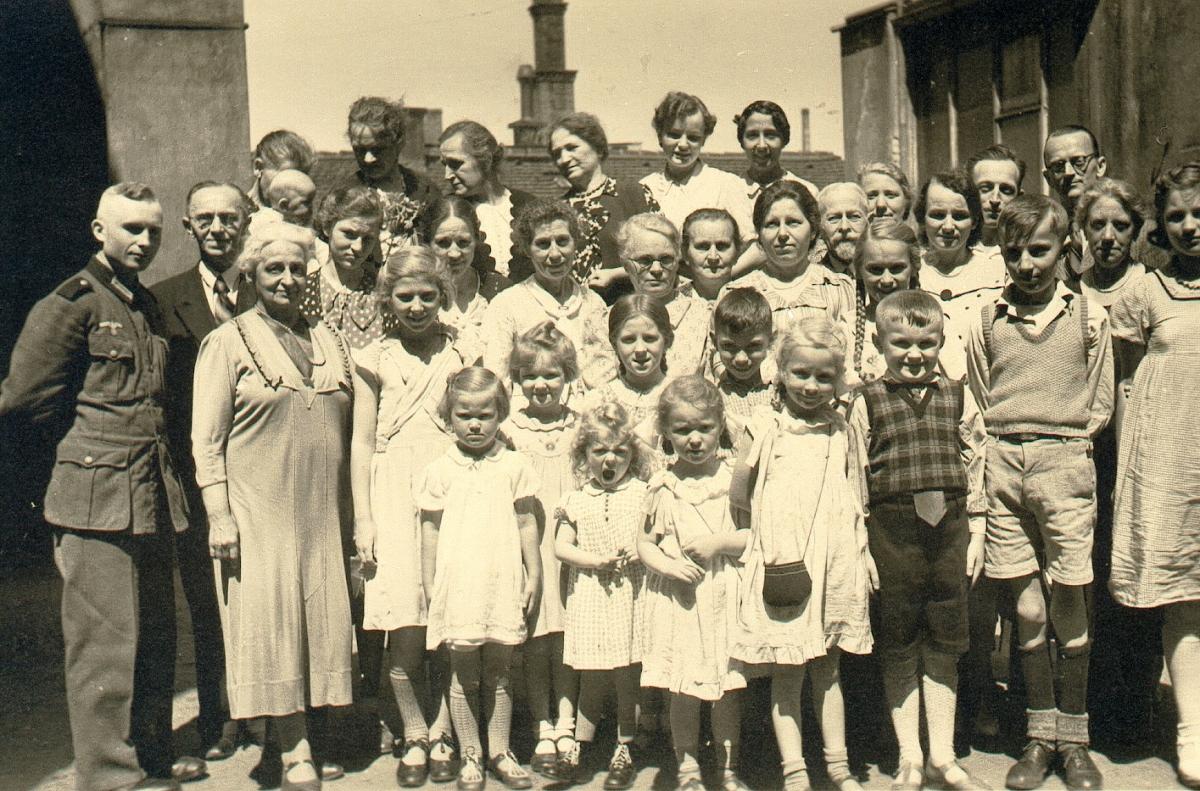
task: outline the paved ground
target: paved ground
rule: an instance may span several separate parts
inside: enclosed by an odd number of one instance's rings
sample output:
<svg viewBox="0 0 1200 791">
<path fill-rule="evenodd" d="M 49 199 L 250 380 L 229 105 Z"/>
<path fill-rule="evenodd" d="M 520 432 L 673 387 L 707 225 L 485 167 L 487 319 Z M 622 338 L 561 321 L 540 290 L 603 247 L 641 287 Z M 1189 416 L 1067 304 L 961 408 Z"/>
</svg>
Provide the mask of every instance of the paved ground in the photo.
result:
<svg viewBox="0 0 1200 791">
<path fill-rule="evenodd" d="M 69 734 L 62 678 L 62 649 L 58 618 L 59 589 L 52 568 L 7 574 L 0 581 L 0 707 L 0 791 L 35 788 L 44 791 L 69 791 L 74 788 Z M 1126 754 L 1110 749 L 1095 753 L 1110 789 L 1177 789 L 1173 771 L 1164 756 L 1142 748 Z M 182 750 L 195 750 L 194 720 L 196 704 L 185 608 L 180 610 L 180 656 L 175 715 L 178 743 Z M 769 723 L 750 712 L 742 736 L 749 746 L 761 740 L 767 747 L 745 749 L 743 760 L 748 778 L 756 790 L 778 787 L 777 758 L 770 753 Z M 261 787 L 249 776 L 259 760 L 260 748 L 247 746 L 228 761 L 210 764 L 210 777 L 187 787 L 193 791 L 255 789 Z M 371 756 L 348 759 L 346 777 L 328 786 L 335 791 L 394 788 L 395 759 Z M 976 751 L 962 758 L 963 765 L 993 788 L 1001 788 L 1011 758 L 1005 754 Z M 672 789 L 670 769 L 645 768 L 639 773 L 637 789 Z M 874 765 L 864 770 L 864 786 L 870 789 L 887 789 L 891 780 Z M 601 789 L 603 772 L 599 770 L 587 789 Z M 1058 778 L 1050 778 L 1043 788 L 1065 788 Z M 353 722 L 341 729 L 352 734 Z M 819 760 L 819 750 L 810 762 L 811 767 Z M 539 780 L 539 787 L 554 787 Z"/>
</svg>

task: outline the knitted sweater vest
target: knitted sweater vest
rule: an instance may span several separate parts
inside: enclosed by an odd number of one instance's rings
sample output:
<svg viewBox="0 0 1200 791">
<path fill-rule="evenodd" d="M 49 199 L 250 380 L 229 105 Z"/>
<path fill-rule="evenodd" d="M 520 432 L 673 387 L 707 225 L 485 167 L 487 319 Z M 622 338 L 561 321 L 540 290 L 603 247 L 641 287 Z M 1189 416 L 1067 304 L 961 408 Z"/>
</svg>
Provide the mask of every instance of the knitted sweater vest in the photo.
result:
<svg viewBox="0 0 1200 791">
<path fill-rule="evenodd" d="M 990 375 L 989 406 L 983 413 L 989 435 L 1032 433 L 1066 437 L 1087 437 L 1090 417 L 1090 401 L 1087 383 L 1087 299 L 1075 296 L 1071 305 L 1037 336 L 1032 335 L 1023 322 L 996 318 L 996 303 L 985 305 L 980 313 Z"/>
<path fill-rule="evenodd" d="M 959 428 L 964 408 L 963 383 L 939 377 L 938 384 L 927 387 L 922 401 L 913 400 L 909 386 L 882 380 L 873 381 L 859 390 L 867 407 L 870 426 L 870 442 L 867 450 L 869 495 L 871 502 L 926 490 L 965 492 L 967 488 L 965 469 L 960 454 Z"/>
</svg>

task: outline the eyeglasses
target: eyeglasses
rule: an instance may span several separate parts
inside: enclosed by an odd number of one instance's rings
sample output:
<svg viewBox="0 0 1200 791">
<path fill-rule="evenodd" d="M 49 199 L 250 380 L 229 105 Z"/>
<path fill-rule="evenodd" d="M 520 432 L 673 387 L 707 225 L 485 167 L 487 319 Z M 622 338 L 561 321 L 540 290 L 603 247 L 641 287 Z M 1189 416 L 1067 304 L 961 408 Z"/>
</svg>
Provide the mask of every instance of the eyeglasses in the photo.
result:
<svg viewBox="0 0 1200 791">
<path fill-rule="evenodd" d="M 190 219 L 191 224 L 198 230 L 202 232 L 208 230 L 214 223 L 218 218 L 224 227 L 238 228 L 242 225 L 243 219 L 241 215 L 236 213 L 206 214 L 193 215 Z"/>
<path fill-rule="evenodd" d="M 636 258 L 628 259 L 634 268 L 640 271 L 645 271 L 650 269 L 656 262 L 663 270 L 675 270 L 678 266 L 678 260 L 674 257 L 656 257 L 647 255 Z"/>
<path fill-rule="evenodd" d="M 1048 171 L 1057 176 L 1065 174 L 1068 163 L 1076 175 L 1083 175 L 1090 164 L 1096 158 L 1096 154 L 1089 154 L 1072 157 L 1068 159 L 1051 162 L 1047 167 Z"/>
</svg>

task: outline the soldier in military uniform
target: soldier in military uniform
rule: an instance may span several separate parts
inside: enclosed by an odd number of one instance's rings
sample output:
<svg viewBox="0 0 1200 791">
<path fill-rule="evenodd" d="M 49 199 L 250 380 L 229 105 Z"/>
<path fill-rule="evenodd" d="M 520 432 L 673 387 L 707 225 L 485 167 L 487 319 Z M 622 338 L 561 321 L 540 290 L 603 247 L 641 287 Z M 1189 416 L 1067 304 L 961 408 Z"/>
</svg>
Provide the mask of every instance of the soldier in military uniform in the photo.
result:
<svg viewBox="0 0 1200 791">
<path fill-rule="evenodd" d="M 187 528 L 185 502 L 164 441 L 163 396 L 167 347 L 156 303 L 137 278 L 157 254 L 162 228 L 162 210 L 149 187 L 128 181 L 108 188 L 101 197 L 91 231 L 102 247 L 83 269 L 34 306 L 14 347 L 9 375 L 0 386 L 0 418 L 20 418 L 57 441 L 55 464 L 45 496 L 44 518 L 54 529 L 54 555 L 63 583 L 61 614 L 65 646 L 65 675 L 78 787 L 82 791 L 136 788 L 173 788 L 204 773 L 204 762 L 189 757 L 172 762 L 172 706 L 175 651 L 175 623 L 172 566 L 173 531 Z"/>
</svg>

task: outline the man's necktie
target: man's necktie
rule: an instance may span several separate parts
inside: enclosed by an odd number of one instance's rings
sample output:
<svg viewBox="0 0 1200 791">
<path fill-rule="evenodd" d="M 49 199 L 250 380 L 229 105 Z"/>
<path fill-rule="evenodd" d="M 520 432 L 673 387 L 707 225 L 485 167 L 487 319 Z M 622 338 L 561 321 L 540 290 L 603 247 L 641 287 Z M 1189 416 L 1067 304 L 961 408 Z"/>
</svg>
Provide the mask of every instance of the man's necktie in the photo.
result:
<svg viewBox="0 0 1200 791">
<path fill-rule="evenodd" d="M 913 496 L 914 507 L 919 518 L 930 526 L 936 527 L 941 521 L 947 511 L 944 492 L 939 490 L 917 492 Z"/>
<path fill-rule="evenodd" d="M 228 285 L 222 277 L 218 276 L 215 281 L 213 289 L 215 298 L 214 301 L 214 315 L 219 324 L 233 317 L 235 311 L 235 307 L 229 296 L 229 289 Z"/>
</svg>

